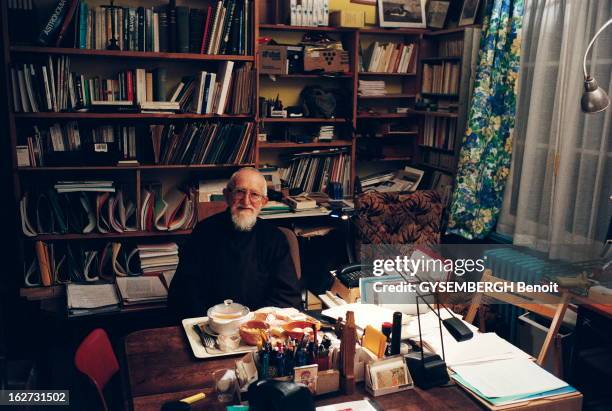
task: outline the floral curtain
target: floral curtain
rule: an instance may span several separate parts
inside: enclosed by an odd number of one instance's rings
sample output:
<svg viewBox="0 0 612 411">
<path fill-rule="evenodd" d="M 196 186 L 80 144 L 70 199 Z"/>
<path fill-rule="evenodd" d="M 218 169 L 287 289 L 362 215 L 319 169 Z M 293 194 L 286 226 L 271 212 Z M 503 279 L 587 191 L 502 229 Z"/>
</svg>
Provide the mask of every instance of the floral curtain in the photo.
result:
<svg viewBox="0 0 612 411">
<path fill-rule="evenodd" d="M 484 21 L 473 95 L 470 107 L 467 128 L 462 144 L 454 192 L 450 209 L 447 233 L 457 234 L 468 239 L 484 238 L 494 226 L 502 205 L 505 182 L 510 170 L 512 147 L 512 133 L 514 128 L 518 73 L 520 64 L 521 32 L 524 0 L 493 0 L 489 4 Z"/>
</svg>

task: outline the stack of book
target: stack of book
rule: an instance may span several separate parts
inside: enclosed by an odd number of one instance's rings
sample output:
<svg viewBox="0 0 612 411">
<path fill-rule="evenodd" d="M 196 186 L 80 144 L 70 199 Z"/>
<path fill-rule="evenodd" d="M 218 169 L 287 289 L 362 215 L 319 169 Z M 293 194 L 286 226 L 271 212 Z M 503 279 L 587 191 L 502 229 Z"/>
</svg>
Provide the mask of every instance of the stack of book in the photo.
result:
<svg viewBox="0 0 612 411">
<path fill-rule="evenodd" d="M 335 132 L 335 126 L 331 125 L 327 125 L 325 126 L 321 126 L 319 130 L 318 139 L 320 141 L 330 141 L 333 139 Z"/>
<path fill-rule="evenodd" d="M 252 54 L 252 17 L 253 13 L 252 2 L 245 0 L 223 0 L 205 9 L 190 8 L 185 6 L 176 6 L 176 1 L 170 0 L 169 4 L 157 7 L 118 7 L 112 8 L 97 6 L 88 1 L 81 0 L 75 19 L 77 23 L 75 47 L 86 49 L 106 49 L 113 38 L 120 50 L 133 51 L 166 52 L 239 55 Z M 111 22 L 115 23 L 115 36 L 112 35 Z"/>
<path fill-rule="evenodd" d="M 371 44 L 363 56 L 362 72 L 393 73 L 414 73 L 416 65 L 416 45 L 411 43 L 409 44 L 383 43 L 376 41 Z"/>
<path fill-rule="evenodd" d="M 359 85 L 358 94 L 361 96 L 386 96 L 386 88 L 385 81 L 373 81 L 359 80 Z"/>
<path fill-rule="evenodd" d="M 277 201 L 269 201 L 262 209 L 260 215 L 269 215 L 287 213 L 291 211 L 291 208 L 288 204 Z"/>
<path fill-rule="evenodd" d="M 311 199 L 306 196 L 290 196 L 286 198 L 287 202 L 294 211 L 299 211 L 310 210 L 314 209 L 318 207 L 316 200 Z"/>
<path fill-rule="evenodd" d="M 178 249 L 178 245 L 172 242 L 171 243 L 155 244 L 141 244 L 136 246 L 140 262 L 140 266 L 143 274 L 148 275 L 152 273 L 158 273 L 165 272 L 174 273 L 179 262 Z"/>
</svg>

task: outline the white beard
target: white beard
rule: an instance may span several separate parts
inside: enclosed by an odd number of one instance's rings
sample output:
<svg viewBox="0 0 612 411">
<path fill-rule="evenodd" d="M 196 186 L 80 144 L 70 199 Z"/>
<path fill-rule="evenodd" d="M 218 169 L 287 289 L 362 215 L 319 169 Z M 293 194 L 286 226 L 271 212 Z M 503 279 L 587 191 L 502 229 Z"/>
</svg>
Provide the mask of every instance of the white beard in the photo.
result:
<svg viewBox="0 0 612 411">
<path fill-rule="evenodd" d="M 235 228 L 239 231 L 249 231 L 253 228 L 257 221 L 257 215 L 253 213 L 242 213 L 231 213 L 231 218 Z"/>
</svg>

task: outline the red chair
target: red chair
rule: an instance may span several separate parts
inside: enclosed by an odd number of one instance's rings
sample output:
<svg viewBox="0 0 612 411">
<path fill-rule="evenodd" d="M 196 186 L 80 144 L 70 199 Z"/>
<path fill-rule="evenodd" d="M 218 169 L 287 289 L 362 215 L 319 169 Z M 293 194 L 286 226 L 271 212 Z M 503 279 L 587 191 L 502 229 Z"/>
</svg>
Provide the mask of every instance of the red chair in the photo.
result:
<svg viewBox="0 0 612 411">
<path fill-rule="evenodd" d="M 105 398 L 103 392 L 104 388 L 115 373 L 119 372 L 119 365 L 106 331 L 99 328 L 92 331 L 81 343 L 77 349 L 75 355 L 75 365 L 78 370 L 87 376 L 96 388 L 103 406 L 104 410 L 108 410 Z"/>
</svg>

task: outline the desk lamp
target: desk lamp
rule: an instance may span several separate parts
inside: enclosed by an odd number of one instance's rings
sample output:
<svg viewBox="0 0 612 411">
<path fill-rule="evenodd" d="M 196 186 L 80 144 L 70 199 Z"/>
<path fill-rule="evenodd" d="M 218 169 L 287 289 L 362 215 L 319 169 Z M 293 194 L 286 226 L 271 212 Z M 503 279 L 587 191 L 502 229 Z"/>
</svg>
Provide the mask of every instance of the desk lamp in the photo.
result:
<svg viewBox="0 0 612 411">
<path fill-rule="evenodd" d="M 426 301 L 425 297 L 430 296 L 434 296 L 434 304 L 438 294 L 433 293 L 422 295 L 417 292 L 416 301 L 418 326 L 419 330 L 419 342 L 421 347 L 420 354 L 414 352 L 405 356 L 410 373 L 415 383 L 419 388 L 426 389 L 442 385 L 447 383 L 449 379 L 446 368 L 443 336 L 442 331 L 442 324 L 455 340 L 459 342 L 471 339 L 473 335 L 472 331 L 443 304 L 437 303 L 437 311 Z M 424 352 L 420 317 L 419 298 L 423 301 L 438 318 L 442 352 L 442 359 L 438 354 Z M 442 306 L 450 313 L 451 317 L 443 320 L 440 315 L 440 306 Z M 409 282 L 404 273 L 399 272 L 401 277 L 408 283 Z M 423 281 L 417 274 L 413 275 L 421 282 Z"/>
<path fill-rule="evenodd" d="M 603 111 L 607 109 L 610 103 L 610 99 L 604 90 L 600 87 L 598 85 L 596 81 L 587 71 L 586 64 L 587 56 L 595 41 L 605 28 L 612 24 L 612 19 L 610 19 L 598 30 L 590 42 L 584 55 L 583 60 L 584 86 L 584 91 L 581 100 L 581 104 L 582 110 L 586 113 L 595 113 Z"/>
</svg>

